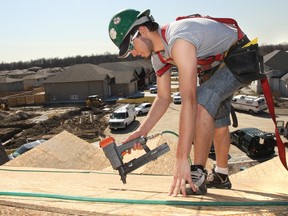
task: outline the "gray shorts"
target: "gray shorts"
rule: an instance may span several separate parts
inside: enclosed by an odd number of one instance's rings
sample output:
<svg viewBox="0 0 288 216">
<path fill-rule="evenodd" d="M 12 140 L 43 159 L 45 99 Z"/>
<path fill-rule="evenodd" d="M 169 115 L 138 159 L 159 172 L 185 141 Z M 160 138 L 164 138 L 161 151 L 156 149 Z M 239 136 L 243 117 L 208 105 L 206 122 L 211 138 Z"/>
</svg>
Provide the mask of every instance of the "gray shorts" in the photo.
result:
<svg viewBox="0 0 288 216">
<path fill-rule="evenodd" d="M 239 90 L 239 88 L 243 87 L 243 84 L 239 82 L 226 66 L 224 66 L 214 73 L 214 74 L 211 78 L 201 85 L 202 86 L 197 87 L 197 100 L 198 104 L 200 104 L 205 107 L 209 114 L 214 117 L 215 121 L 215 127 L 218 128 L 231 125 L 230 116 L 231 104 L 231 100 L 235 91 Z"/>
</svg>

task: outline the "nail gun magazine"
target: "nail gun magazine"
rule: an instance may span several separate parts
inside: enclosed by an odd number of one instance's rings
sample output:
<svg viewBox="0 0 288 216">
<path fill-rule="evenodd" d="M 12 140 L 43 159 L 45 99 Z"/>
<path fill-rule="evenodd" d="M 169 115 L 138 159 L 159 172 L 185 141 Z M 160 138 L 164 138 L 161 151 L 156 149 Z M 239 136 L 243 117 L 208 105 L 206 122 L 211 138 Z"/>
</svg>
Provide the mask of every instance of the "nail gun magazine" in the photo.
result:
<svg viewBox="0 0 288 216">
<path fill-rule="evenodd" d="M 120 176 L 123 184 L 126 184 L 126 180 L 127 174 L 146 164 L 151 161 L 155 160 L 162 155 L 168 152 L 170 149 L 167 143 L 164 143 L 152 150 L 145 144 L 148 142 L 146 141 L 156 136 L 151 134 L 151 136 L 145 137 L 142 136 L 123 144 L 117 145 L 113 137 L 108 137 L 100 141 L 100 146 L 103 150 L 106 156 L 110 162 L 114 170 L 118 170 Z M 127 151 L 133 148 L 136 143 L 140 143 L 145 151 L 145 154 L 126 163 L 123 162 L 123 158 Z"/>
</svg>

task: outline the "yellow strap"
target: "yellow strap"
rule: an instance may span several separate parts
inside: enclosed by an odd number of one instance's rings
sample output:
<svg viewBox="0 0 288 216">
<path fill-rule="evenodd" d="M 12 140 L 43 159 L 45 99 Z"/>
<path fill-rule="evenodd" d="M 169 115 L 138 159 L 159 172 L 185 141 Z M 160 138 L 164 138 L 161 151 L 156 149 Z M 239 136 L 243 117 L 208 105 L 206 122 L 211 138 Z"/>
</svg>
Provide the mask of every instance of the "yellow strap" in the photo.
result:
<svg viewBox="0 0 288 216">
<path fill-rule="evenodd" d="M 247 47 L 251 45 L 257 44 L 258 42 L 258 37 L 255 38 L 251 41 L 243 46 L 244 47 L 242 48 Z"/>
</svg>

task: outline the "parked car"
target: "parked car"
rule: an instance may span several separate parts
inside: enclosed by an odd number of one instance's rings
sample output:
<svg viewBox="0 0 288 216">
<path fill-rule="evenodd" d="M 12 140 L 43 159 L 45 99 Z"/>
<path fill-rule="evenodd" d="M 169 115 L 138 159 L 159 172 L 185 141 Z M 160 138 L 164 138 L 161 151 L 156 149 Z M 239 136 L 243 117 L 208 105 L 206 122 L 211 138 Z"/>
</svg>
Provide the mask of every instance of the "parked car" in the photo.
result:
<svg viewBox="0 0 288 216">
<path fill-rule="evenodd" d="M 136 118 L 136 113 L 135 106 L 132 104 L 125 104 L 115 109 L 117 110 L 113 111 L 112 115 L 111 115 L 108 123 L 111 130 L 114 129 L 120 129 L 127 128 L 127 126 L 131 124 Z"/>
<path fill-rule="evenodd" d="M 157 87 L 153 87 L 149 89 L 150 93 L 157 93 Z"/>
<path fill-rule="evenodd" d="M 180 92 L 178 92 L 174 94 L 173 99 L 173 103 L 176 104 L 181 104 L 181 97 Z"/>
<path fill-rule="evenodd" d="M 137 115 L 142 115 L 149 112 L 150 109 L 152 105 L 152 103 L 141 103 L 140 105 L 135 108 Z"/>
<path fill-rule="evenodd" d="M 274 154 L 275 152 L 276 141 L 274 133 L 271 133 L 265 132 L 256 128 L 242 128 L 230 133 L 231 141 L 231 143 L 235 145 L 244 152 L 250 157 L 266 156 L 270 156 Z"/>
<path fill-rule="evenodd" d="M 285 122 L 282 120 L 278 120 L 276 123 L 279 134 L 284 136 L 284 137 L 288 139 L 288 120 L 285 125 Z"/>
<path fill-rule="evenodd" d="M 179 75 L 178 71 L 176 71 L 178 70 L 174 71 L 172 69 L 170 73 L 172 77 L 178 77 Z"/>
<path fill-rule="evenodd" d="M 18 148 L 12 153 L 8 155 L 9 160 L 11 160 L 21 155 L 37 146 L 46 141 L 45 139 L 42 139 L 38 140 L 26 143 L 27 144 L 24 144 Z"/>
<path fill-rule="evenodd" d="M 247 95 L 236 95 L 238 96 L 234 96 L 231 103 L 235 110 L 240 110 L 247 111 L 251 114 L 257 113 L 259 112 L 267 109 L 267 105 L 264 97 L 253 96 Z"/>
</svg>

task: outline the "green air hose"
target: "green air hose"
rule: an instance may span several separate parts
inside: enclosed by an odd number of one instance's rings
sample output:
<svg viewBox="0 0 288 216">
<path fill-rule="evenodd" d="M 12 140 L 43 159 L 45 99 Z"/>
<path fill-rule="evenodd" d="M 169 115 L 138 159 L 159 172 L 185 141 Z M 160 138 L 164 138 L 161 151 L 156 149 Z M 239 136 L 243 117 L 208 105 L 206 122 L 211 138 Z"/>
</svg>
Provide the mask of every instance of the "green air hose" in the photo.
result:
<svg viewBox="0 0 288 216">
<path fill-rule="evenodd" d="M 161 134 L 168 133 L 172 134 L 178 137 L 178 134 L 176 132 L 168 130 L 163 131 Z M 188 158 L 190 165 L 192 165 L 192 161 L 189 155 Z"/>
<path fill-rule="evenodd" d="M 201 201 L 197 202 L 189 201 L 183 201 L 151 200 L 146 200 L 128 199 L 106 198 L 96 198 L 77 196 L 72 196 L 56 194 L 33 193 L 23 192 L 0 192 L 0 196 L 7 196 L 30 197 L 34 197 L 45 198 L 65 200 L 80 201 L 87 202 L 116 203 L 133 204 L 137 204 L 160 205 L 171 205 L 178 206 L 176 205 L 195 206 L 288 206 L 288 201 L 272 201 L 238 202 L 215 202 Z"/>
<path fill-rule="evenodd" d="M 4 191 L 0 191 L 0 196 L 30 197 L 47 198 L 52 199 L 67 200 L 87 202 L 110 203 L 136 204 L 159 205 L 171 205 L 175 206 L 179 205 L 188 206 L 288 206 L 288 201 L 254 201 L 256 202 L 249 201 L 245 202 L 239 201 L 219 202 L 207 201 L 192 201 L 160 200 L 144 200 L 130 199 L 108 198 L 97 198 L 78 196 L 73 196 L 57 194 L 34 193 L 28 192 L 18 192 Z M 38 170 L 17 170 L 2 168 L 0 170 L 4 171 L 23 172 L 40 172 L 63 173 L 78 173 L 85 174 L 94 173 L 98 173 L 97 171 L 56 171 L 50 170 L 52 171 Z M 160 133 L 162 134 L 169 133 L 174 135 L 178 137 L 178 134 L 172 131 L 167 130 Z M 100 173 L 98 174 L 106 174 L 104 173 Z M 189 158 L 192 165 L 190 157 Z"/>
</svg>

